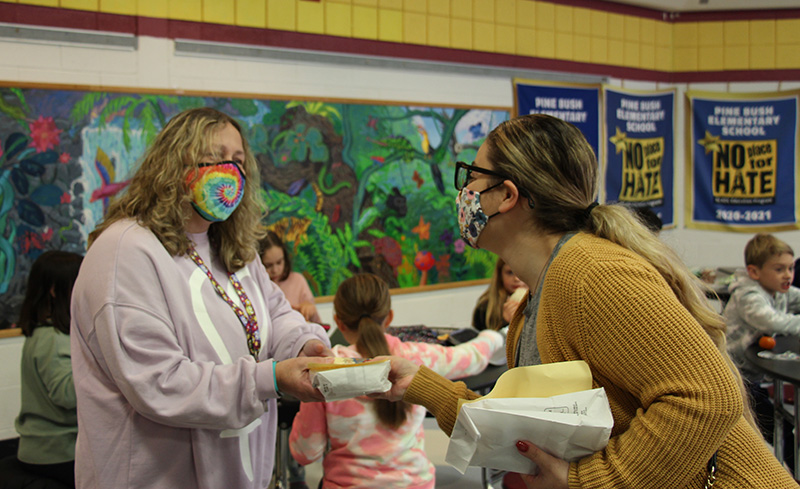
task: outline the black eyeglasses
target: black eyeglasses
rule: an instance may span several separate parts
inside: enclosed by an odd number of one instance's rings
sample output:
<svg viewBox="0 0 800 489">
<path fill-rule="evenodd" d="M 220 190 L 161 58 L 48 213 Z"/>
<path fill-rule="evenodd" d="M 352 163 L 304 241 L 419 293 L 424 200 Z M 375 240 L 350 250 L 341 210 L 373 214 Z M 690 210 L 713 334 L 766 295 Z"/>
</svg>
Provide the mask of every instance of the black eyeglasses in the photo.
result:
<svg viewBox="0 0 800 489">
<path fill-rule="evenodd" d="M 460 191 L 462 189 L 471 181 L 471 173 L 474 172 L 494 176 L 506 180 L 511 180 L 508 176 L 486 169 L 478 167 L 473 164 L 467 164 L 460 161 L 456 163 L 456 167 L 454 181 L 455 188 Z"/>
</svg>

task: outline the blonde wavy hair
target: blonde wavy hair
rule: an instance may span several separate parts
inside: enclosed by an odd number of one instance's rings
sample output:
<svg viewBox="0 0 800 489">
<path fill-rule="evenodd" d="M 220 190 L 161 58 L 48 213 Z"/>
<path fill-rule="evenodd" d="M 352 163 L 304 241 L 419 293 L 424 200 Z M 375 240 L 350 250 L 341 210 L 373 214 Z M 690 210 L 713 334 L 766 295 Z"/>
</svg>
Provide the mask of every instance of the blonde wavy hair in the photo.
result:
<svg viewBox="0 0 800 489">
<path fill-rule="evenodd" d="M 213 108 L 197 108 L 184 111 L 173 117 L 160 132 L 145 154 L 125 193 L 111 203 L 103 221 L 89 234 L 89 246 L 112 224 L 122 219 L 135 219 L 139 224 L 153 232 L 171 256 L 181 256 L 187 253 L 191 244 L 185 228 L 191 216 L 191 197 L 186 184 L 187 175 L 197 174 L 198 165 L 211 152 L 215 132 L 229 124 L 236 128 L 242 138 L 246 179 L 242 201 L 230 217 L 225 221 L 212 223 L 209 229 L 209 239 L 218 252 L 221 262 L 230 274 L 240 269 L 257 256 L 256 244 L 266 234 L 260 224 L 264 215 L 260 199 L 260 176 L 257 164 L 239 123 L 229 116 Z"/>
<path fill-rule="evenodd" d="M 680 302 L 699 323 L 714 343 L 736 379 L 744 402 L 745 417 L 751 425 L 756 426 L 741 375 L 727 352 L 726 339 L 726 325 L 723 318 L 712 307 L 705 294 L 708 289 L 683 263 L 677 254 L 665 244 L 623 205 L 600 205 L 587 212 L 597 193 L 597 163 L 593 150 L 579 130 L 571 124 L 548 115 L 534 114 L 512 119 L 501 124 L 486 137 L 488 156 L 497 171 L 508 176 L 520 189 L 521 198 L 527 199 L 533 210 L 532 221 L 544 231 L 555 234 L 577 231 L 588 232 L 617 244 L 637 254 L 653 265 L 666 281 Z"/>
<path fill-rule="evenodd" d="M 509 295 L 503 284 L 502 270 L 505 265 L 505 261 L 498 257 L 496 263 L 494 271 L 488 288 L 482 293 L 477 302 L 476 309 L 484 303 L 487 304 L 486 311 L 484 319 L 487 329 L 499 330 L 506 325 L 503 315 L 503 307 Z"/>
</svg>

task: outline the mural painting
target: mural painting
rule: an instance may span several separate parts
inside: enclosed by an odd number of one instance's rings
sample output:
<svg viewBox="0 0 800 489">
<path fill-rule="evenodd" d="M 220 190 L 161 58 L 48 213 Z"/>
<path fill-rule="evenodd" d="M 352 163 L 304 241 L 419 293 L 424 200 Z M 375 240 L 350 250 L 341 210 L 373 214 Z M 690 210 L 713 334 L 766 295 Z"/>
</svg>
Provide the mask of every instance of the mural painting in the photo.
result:
<svg viewBox="0 0 800 489">
<path fill-rule="evenodd" d="M 341 281 L 355 273 L 366 271 L 380 275 L 394 287 L 408 287 L 487 278 L 491 273 L 495 257 L 484 251 L 471 249 L 459 236 L 454 201 L 453 173 L 456 161 L 471 162 L 490 129 L 509 117 L 509 110 L 323 101 L 276 100 L 222 96 L 187 96 L 34 88 L 0 87 L 0 328 L 10 326 L 16 319 L 30 265 L 44 250 L 57 249 L 85 253 L 87 235 L 101 219 L 110 199 L 124 191 L 143 151 L 172 115 L 189 108 L 210 105 L 240 120 L 262 171 L 262 193 L 267 213 L 264 223 L 285 239 L 293 255 L 294 269 L 305 274 L 316 296 L 332 295 Z"/>
</svg>

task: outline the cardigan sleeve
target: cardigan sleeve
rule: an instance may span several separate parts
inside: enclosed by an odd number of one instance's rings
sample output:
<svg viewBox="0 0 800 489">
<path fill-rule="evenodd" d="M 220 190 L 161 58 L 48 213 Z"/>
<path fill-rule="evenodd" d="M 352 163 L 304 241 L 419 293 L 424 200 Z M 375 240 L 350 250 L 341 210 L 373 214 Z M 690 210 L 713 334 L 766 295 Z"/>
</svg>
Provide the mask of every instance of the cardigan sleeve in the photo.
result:
<svg viewBox="0 0 800 489">
<path fill-rule="evenodd" d="M 425 366 L 420 366 L 419 370 L 414 377 L 403 398 L 405 402 L 422 405 L 435 416 L 440 429 L 450 437 L 458 414 L 458 399 L 470 400 L 477 399 L 479 395 L 469 390 L 464 382 L 453 382 L 444 378 Z"/>
<path fill-rule="evenodd" d="M 581 264 L 580 278 L 554 296 L 549 297 L 543 318 L 550 326 L 539 331 L 540 347 L 550 349 L 542 354 L 546 361 L 563 361 L 552 350 L 571 351 L 590 365 L 595 385 L 607 388 L 615 420 L 614 432 L 606 448 L 570 465 L 570 487 L 592 488 L 609 487 L 660 487 L 668 480 L 671 487 L 683 487 L 702 470 L 742 414 L 742 398 L 732 373 L 708 335 L 681 304 L 657 271 L 642 262 L 628 259 L 603 261 L 589 259 Z M 698 470 L 673 470 L 677 467 L 694 467 Z M 575 268 L 565 271 L 575 275 Z"/>
</svg>

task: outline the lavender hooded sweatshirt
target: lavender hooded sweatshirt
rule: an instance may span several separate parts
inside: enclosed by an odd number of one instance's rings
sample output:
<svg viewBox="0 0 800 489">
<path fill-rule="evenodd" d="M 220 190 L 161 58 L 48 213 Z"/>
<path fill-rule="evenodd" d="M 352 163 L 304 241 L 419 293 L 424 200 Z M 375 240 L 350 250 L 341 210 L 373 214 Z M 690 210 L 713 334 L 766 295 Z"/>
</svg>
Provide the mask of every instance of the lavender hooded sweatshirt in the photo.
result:
<svg viewBox="0 0 800 489">
<path fill-rule="evenodd" d="M 110 225 L 92 245 L 83 262 L 72 296 L 72 363 L 78 403 L 78 436 L 76 450 L 76 479 L 78 488 L 238 488 L 266 488 L 271 479 L 277 424 L 273 362 L 295 357 L 308 340 L 318 339 L 329 345 L 325 331 L 317 325 L 306 323 L 298 312 L 292 310 L 279 288 L 273 284 L 257 258 L 236 273 L 256 312 L 261 342 L 258 364 L 249 354 L 243 326 L 229 305 L 218 296 L 206 274 L 187 256 L 170 256 L 152 232 L 127 219 Z M 190 235 L 198 252 L 231 299 L 242 306 L 220 262 L 212 253 L 206 234 Z"/>
</svg>

